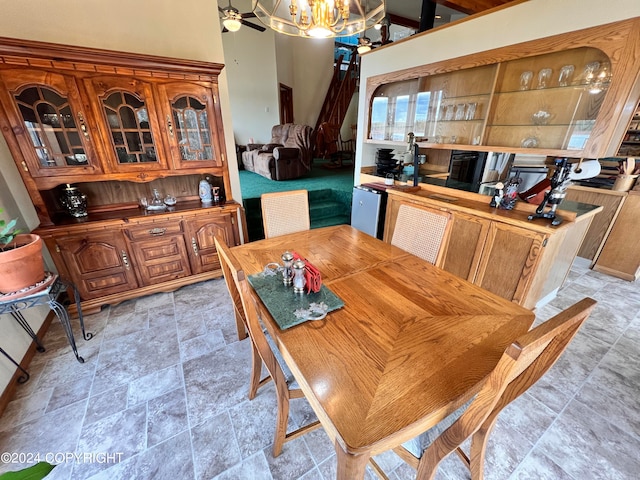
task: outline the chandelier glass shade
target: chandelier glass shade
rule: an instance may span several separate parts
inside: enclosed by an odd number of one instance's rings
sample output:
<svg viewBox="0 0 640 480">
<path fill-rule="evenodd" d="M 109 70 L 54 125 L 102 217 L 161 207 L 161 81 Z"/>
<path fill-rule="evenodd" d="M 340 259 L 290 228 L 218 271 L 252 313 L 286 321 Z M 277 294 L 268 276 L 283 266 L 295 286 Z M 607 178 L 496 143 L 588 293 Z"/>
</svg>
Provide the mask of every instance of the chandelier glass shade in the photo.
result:
<svg viewBox="0 0 640 480">
<path fill-rule="evenodd" d="M 307 37 L 332 37 L 351 36 L 372 27 L 385 17 L 385 0 L 254 0 L 253 12 L 263 24 L 277 32 L 289 35 Z"/>
</svg>

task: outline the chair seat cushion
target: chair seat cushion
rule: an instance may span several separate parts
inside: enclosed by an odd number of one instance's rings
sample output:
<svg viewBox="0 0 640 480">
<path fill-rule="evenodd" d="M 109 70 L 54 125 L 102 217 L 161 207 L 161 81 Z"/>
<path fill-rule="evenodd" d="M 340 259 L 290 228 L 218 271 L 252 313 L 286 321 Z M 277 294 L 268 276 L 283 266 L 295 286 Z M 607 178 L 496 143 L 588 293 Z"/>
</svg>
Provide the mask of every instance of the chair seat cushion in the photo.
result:
<svg viewBox="0 0 640 480">
<path fill-rule="evenodd" d="M 475 397 L 474 397 L 433 427 L 425 432 L 402 444 L 402 446 L 412 453 L 415 457 L 420 458 L 425 449 L 429 447 L 433 441 L 437 438 L 448 428 L 462 416 Z"/>
</svg>

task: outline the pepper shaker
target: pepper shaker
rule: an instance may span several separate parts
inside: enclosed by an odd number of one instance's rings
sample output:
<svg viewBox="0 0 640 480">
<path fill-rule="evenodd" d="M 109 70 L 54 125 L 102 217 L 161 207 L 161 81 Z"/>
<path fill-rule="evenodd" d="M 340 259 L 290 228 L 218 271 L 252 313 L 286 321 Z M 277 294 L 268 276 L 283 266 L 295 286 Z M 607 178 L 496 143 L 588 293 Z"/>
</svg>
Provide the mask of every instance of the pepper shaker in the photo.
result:
<svg viewBox="0 0 640 480">
<path fill-rule="evenodd" d="M 294 293 L 304 293 L 306 282 L 305 275 L 304 277 L 306 263 L 302 260 L 298 259 L 293 262 L 293 267 L 294 277 L 293 279 Z"/>
<path fill-rule="evenodd" d="M 287 251 L 282 254 L 281 259 L 283 263 L 283 284 L 286 286 L 292 286 L 292 281 L 293 273 L 292 268 L 294 257 L 292 253 Z"/>
</svg>

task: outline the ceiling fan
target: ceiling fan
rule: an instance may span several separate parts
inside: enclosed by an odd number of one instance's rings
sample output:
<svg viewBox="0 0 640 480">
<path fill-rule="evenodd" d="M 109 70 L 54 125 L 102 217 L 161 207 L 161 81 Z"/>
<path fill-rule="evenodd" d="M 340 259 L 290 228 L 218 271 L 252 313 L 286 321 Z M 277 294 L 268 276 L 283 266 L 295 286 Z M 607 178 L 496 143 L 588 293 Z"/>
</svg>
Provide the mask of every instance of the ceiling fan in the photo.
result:
<svg viewBox="0 0 640 480">
<path fill-rule="evenodd" d="M 218 9 L 222 15 L 223 25 L 224 26 L 222 33 L 229 31 L 234 32 L 240 30 L 241 24 L 262 32 L 266 30 L 266 28 L 262 26 L 254 24 L 245 20 L 247 18 L 253 18 L 257 16 L 252 12 L 244 13 L 240 13 L 236 8 L 232 6 L 230 0 L 228 6 L 224 8 L 218 7 Z"/>
</svg>

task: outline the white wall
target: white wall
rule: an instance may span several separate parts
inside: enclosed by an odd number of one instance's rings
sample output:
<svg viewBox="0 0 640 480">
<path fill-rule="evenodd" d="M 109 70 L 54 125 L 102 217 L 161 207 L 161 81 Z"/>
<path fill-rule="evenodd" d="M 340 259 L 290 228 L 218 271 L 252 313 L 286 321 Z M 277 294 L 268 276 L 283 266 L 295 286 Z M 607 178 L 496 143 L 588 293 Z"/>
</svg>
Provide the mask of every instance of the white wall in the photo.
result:
<svg viewBox="0 0 640 480">
<path fill-rule="evenodd" d="M 229 85 L 229 92 L 234 135 L 238 144 L 247 144 L 252 137 L 257 143 L 267 143 L 271 137 L 271 127 L 279 122 L 279 103 L 278 76 L 276 64 L 276 46 L 275 32 L 269 29 L 263 32 L 243 26 L 238 31 L 222 33 L 222 39 Z M 242 13 L 251 11 L 251 1 L 233 1 L 234 6 Z M 258 19 L 254 18 L 249 20 L 255 24 L 262 25 Z M 227 5 L 226 0 L 218 0 L 222 8 Z"/>
<path fill-rule="evenodd" d="M 334 40 L 330 39 L 296 38 L 293 45 L 294 91 L 294 117 L 297 123 L 306 124 L 314 127 L 320 110 L 324 101 L 333 73 Z"/>
<path fill-rule="evenodd" d="M 279 123 L 279 84 L 282 83 L 293 89 L 294 122 L 314 126 L 330 82 L 333 70 L 333 39 L 310 39 L 276 34 L 269 29 L 262 33 L 243 25 L 238 32 L 229 32 L 222 35 L 229 81 L 229 91 L 235 136 L 237 144 L 247 144 L 252 137 L 256 143 L 266 143 L 271 139 L 271 127 Z M 232 3 L 241 13 L 251 11 L 251 2 L 247 0 L 237 0 Z M 247 21 L 261 25 L 259 20 L 252 18 Z M 218 0 L 222 8 L 227 5 L 226 0 Z"/>
<path fill-rule="evenodd" d="M 26 2 L 10 0 L 0 0 L 0 35 L 9 37 L 167 56 L 173 57 L 225 63 L 217 5 L 210 0 L 136 0 L 111 0 L 107 2 L 68 0 L 45 1 L 37 0 Z M 0 185 L 0 206 L 7 210 L 5 218 L 22 217 L 30 229 L 38 225 L 37 217 L 3 138 L 0 135 L 0 175 L 8 186 Z M 233 198 L 241 198 L 235 155 L 233 132 L 226 68 L 220 77 L 220 97 L 228 156 Z M 5 315 L 0 320 L 0 345 L 19 361 L 27 350 L 30 340 L 11 317 Z M 0 390 L 4 390 L 15 370 L 10 363 L 0 357 Z M 39 328 L 47 312 L 33 310 L 26 313 L 34 331 Z"/>
<path fill-rule="evenodd" d="M 599 0 L 531 0 L 490 14 L 460 22 L 441 29 L 416 35 L 409 40 L 375 50 L 362 56 L 358 121 L 358 138 L 356 154 L 356 173 L 364 165 L 374 165 L 375 146 L 363 144 L 367 121 L 364 117 L 366 101 L 365 80 L 369 77 L 505 46 L 634 17 L 640 16 L 640 0 L 617 0 L 606 2 Z M 353 182 L 358 183 L 357 174 Z"/>
</svg>

